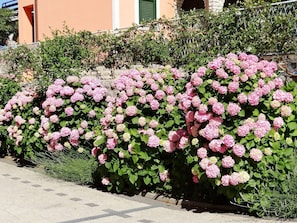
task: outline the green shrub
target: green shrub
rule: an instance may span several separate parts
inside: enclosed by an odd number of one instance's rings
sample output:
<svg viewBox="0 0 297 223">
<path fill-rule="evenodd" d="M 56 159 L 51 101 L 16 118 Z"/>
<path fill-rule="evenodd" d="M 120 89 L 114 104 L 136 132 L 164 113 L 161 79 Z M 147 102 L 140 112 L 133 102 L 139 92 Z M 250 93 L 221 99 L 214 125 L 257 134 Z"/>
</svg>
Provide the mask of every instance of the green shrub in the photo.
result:
<svg viewBox="0 0 297 223">
<path fill-rule="evenodd" d="M 33 160 L 38 166 L 43 168 L 47 174 L 53 177 L 64 180 L 76 183 L 82 185 L 94 185 L 94 179 L 93 175 L 97 167 L 97 163 L 95 159 L 85 154 L 81 154 L 74 151 L 66 150 L 62 152 L 53 152 L 37 153 Z"/>
<path fill-rule="evenodd" d="M 44 90 L 47 88 L 48 84 L 58 78 L 66 78 L 69 74 L 73 75 L 77 75 L 83 70 L 88 70 L 94 67 L 95 59 L 94 48 L 94 40 L 96 39 L 94 35 L 87 31 L 83 31 L 76 33 L 68 28 L 69 27 L 64 27 L 63 31 L 56 30 L 52 32 L 53 38 L 48 38 L 40 44 L 40 53 L 42 72 L 40 76 L 40 81 L 42 85 Z"/>
<path fill-rule="evenodd" d="M 29 46 L 23 45 L 19 45 L 18 47 L 14 48 L 9 48 L 5 51 L 4 52 L 2 56 L 5 63 L 6 69 L 7 67 L 7 72 L 16 75 L 20 82 L 22 80 L 22 76 L 24 72 L 29 71 L 33 71 L 35 76 L 36 75 L 41 72 L 41 65 L 40 50 L 38 47 L 34 48 L 30 48 Z"/>
</svg>

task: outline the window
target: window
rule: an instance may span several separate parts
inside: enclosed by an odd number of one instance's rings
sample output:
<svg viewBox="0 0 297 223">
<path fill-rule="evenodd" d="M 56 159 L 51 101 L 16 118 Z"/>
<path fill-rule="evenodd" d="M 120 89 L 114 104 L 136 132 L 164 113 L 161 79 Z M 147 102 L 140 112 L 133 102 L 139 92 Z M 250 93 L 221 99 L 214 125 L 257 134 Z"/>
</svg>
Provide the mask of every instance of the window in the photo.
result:
<svg viewBox="0 0 297 223">
<path fill-rule="evenodd" d="M 139 22 L 143 21 L 144 20 L 149 20 L 156 19 L 156 0 L 139 0 Z"/>
</svg>

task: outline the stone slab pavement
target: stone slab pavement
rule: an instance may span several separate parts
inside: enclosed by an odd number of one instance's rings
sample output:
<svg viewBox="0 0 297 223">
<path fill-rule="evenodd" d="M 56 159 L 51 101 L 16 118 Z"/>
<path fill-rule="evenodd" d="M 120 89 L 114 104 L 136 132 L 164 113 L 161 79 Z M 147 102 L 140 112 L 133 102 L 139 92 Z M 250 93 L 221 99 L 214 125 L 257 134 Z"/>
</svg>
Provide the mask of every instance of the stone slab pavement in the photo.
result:
<svg viewBox="0 0 297 223">
<path fill-rule="evenodd" d="M 130 197 L 122 195 L 118 195 L 100 191 L 85 186 L 81 186 L 49 177 L 34 168 L 30 168 L 18 167 L 12 160 L 0 159 L 0 223 L 93 223 L 97 222 L 104 223 L 164 223 L 168 222 L 173 223 L 178 223 L 182 222 L 189 223 L 230 223 L 234 222 L 239 223 L 264 223 L 281 222 L 276 219 L 261 219 L 249 216 L 230 213 L 211 213 L 207 212 L 197 213 L 184 209 L 179 205 L 163 202 L 150 198 L 139 196 Z"/>
</svg>

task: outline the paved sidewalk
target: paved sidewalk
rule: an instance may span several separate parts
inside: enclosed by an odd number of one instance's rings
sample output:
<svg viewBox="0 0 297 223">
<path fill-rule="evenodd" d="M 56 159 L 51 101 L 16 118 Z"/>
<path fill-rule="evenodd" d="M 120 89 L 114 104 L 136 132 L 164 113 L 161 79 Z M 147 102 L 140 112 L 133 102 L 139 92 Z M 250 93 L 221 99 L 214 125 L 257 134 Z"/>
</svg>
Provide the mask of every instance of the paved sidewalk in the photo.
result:
<svg viewBox="0 0 297 223">
<path fill-rule="evenodd" d="M 238 215 L 229 213 L 223 214 L 203 212 L 205 213 L 196 213 L 183 209 L 178 205 L 158 201 L 148 198 L 139 196 L 129 197 L 102 192 L 97 190 L 54 179 L 47 176 L 33 169 L 17 167 L 14 163 L 5 159 L 0 159 L 0 222 L 3 223 L 99 223 L 103 223 L 107 222 L 114 223 L 164 223 L 168 222 L 173 223 L 178 223 L 182 222 L 187 223 L 209 223 L 233 223 L 250 223 L 254 222 L 261 223 L 270 223 L 279 221 L 260 219 L 248 216 Z"/>
</svg>

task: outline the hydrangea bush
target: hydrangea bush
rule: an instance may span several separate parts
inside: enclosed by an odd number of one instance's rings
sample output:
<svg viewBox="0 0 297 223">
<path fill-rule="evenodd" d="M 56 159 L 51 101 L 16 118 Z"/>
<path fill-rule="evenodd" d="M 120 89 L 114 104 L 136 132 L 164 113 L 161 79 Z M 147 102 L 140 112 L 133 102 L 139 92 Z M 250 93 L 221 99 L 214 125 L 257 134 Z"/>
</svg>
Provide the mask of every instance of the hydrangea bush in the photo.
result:
<svg viewBox="0 0 297 223">
<path fill-rule="evenodd" d="M 2 143 L 11 154 L 17 157 L 26 159 L 34 156 L 34 151 L 42 151 L 44 147 L 44 142 L 40 138 L 40 114 L 38 106 L 41 100 L 42 100 L 34 90 L 25 89 L 16 93 L 6 104 L 4 108 L 0 110 L 0 122 L 2 130 L 4 129 L 5 133 L 3 138 Z"/>
<path fill-rule="evenodd" d="M 243 53 L 238 55 L 229 53 L 226 57 L 219 57 L 208 63 L 207 67 L 200 67 L 196 73 L 192 74 L 186 86 L 186 92 L 182 95 L 179 106 L 186 114 L 185 118 L 190 142 L 191 157 L 188 163 L 192 166 L 193 182 L 202 184 L 210 182 L 212 186 L 230 198 L 234 198 L 241 191 L 249 192 L 253 187 L 259 187 L 263 184 L 271 183 L 270 187 L 275 186 L 269 181 L 274 178 L 274 182 L 280 182 L 286 178 L 286 174 L 291 170 L 290 159 L 294 146 L 292 138 L 296 133 L 290 133 L 296 126 L 294 121 L 295 116 L 291 113 L 295 108 L 293 101 L 293 94 L 282 89 L 284 82 L 276 73 L 277 69 L 277 63 L 260 60 L 257 56 Z"/>
<path fill-rule="evenodd" d="M 66 80 L 56 79 L 48 88 L 46 92 L 46 98 L 41 106 L 44 114 L 41 118 L 41 131 L 43 139 L 47 142 L 47 151 L 60 151 L 66 149 L 70 149 L 78 151 L 80 153 L 85 153 L 91 155 L 92 146 L 94 141 L 95 129 L 99 124 L 99 120 L 103 116 L 103 112 L 106 106 L 105 100 L 107 91 L 98 78 L 91 76 L 85 76 L 81 78 L 74 76 L 68 76 Z"/>
<path fill-rule="evenodd" d="M 165 67 L 158 70 L 149 70 L 140 71 L 134 70 L 122 73 L 120 77 L 114 81 L 115 88 L 118 92 L 117 97 L 108 99 L 108 105 L 104 112 L 104 116 L 100 121 L 103 128 L 101 132 L 98 132 L 98 136 L 94 144 L 97 148 L 93 150 L 93 154 L 97 156 L 99 161 L 99 166 L 98 170 L 102 179 L 101 184 L 106 185 L 108 190 L 114 190 L 118 191 L 129 190 L 135 191 L 146 188 L 169 187 L 170 181 L 168 163 L 172 164 L 173 157 L 169 155 L 176 150 L 180 150 L 187 145 L 186 131 L 181 130 L 177 133 L 184 138 L 173 143 L 168 140 L 170 134 L 179 137 L 176 132 L 184 125 L 183 116 L 177 105 L 178 101 L 177 96 L 182 91 L 184 86 L 183 82 L 185 77 L 176 69 Z"/>
</svg>

